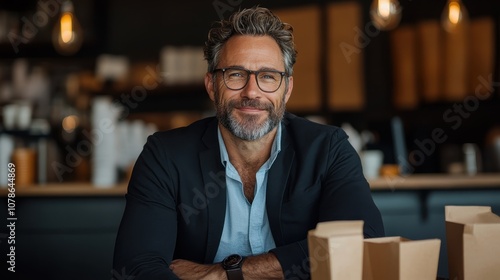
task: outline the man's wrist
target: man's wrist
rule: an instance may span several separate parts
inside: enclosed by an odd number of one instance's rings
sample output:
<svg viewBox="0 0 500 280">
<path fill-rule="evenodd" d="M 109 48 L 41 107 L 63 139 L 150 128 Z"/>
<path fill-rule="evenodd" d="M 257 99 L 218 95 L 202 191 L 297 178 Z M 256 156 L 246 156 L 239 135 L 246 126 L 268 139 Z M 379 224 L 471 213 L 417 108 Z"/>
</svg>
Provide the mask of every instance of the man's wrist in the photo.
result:
<svg viewBox="0 0 500 280">
<path fill-rule="evenodd" d="M 225 271 L 226 271 L 227 277 L 228 280 L 243 280 L 243 278 L 242 265 L 244 261 L 244 257 L 241 256 L 237 254 L 233 254 L 228 256 L 223 260 L 221 264 Z"/>
</svg>

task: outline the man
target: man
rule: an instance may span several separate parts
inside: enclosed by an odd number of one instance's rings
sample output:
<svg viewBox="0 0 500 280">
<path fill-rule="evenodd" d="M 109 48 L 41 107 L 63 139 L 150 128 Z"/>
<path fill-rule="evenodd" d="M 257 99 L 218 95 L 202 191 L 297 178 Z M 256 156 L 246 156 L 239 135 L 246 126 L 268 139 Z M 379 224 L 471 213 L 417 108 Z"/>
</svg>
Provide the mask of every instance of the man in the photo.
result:
<svg viewBox="0 0 500 280">
<path fill-rule="evenodd" d="M 217 116 L 196 122 L 187 127 L 154 134 L 149 139 L 136 163 L 129 185 L 126 208 L 120 228 L 115 249 L 114 269 L 142 279 L 284 279 L 309 279 L 307 232 L 319 222 L 333 220 L 365 220 L 364 237 L 378 237 L 384 234 L 380 213 L 373 202 L 368 184 L 363 176 L 359 158 L 348 142 L 346 134 L 338 128 L 316 124 L 284 112 L 293 88 L 293 66 L 296 57 L 291 26 L 282 22 L 267 9 L 258 7 L 239 11 L 210 31 L 204 54 L 208 62 L 208 72 L 205 77 L 205 86 L 216 107 Z"/>
</svg>

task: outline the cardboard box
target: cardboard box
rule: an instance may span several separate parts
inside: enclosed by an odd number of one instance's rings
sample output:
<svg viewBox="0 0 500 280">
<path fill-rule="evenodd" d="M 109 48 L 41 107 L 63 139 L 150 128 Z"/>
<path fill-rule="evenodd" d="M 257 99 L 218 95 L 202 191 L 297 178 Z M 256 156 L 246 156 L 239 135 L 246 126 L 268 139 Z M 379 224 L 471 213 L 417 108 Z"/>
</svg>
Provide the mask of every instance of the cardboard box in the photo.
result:
<svg viewBox="0 0 500 280">
<path fill-rule="evenodd" d="M 449 279 L 455 280 L 473 280 L 477 279 L 482 280 L 496 280 L 500 279 L 500 217 L 491 212 L 491 207 L 483 206 L 445 206 L 446 230 L 449 273 Z"/>
<path fill-rule="evenodd" d="M 441 240 L 437 239 L 419 240 L 411 240 L 398 236 L 396 237 L 389 237 L 365 239 L 364 244 L 363 280 L 435 280 L 437 273 Z"/>
<path fill-rule="evenodd" d="M 315 229 L 308 232 L 308 242 L 310 259 L 311 279 L 314 280 L 362 280 L 363 246 L 363 221 L 332 221 L 319 223 Z"/>
</svg>

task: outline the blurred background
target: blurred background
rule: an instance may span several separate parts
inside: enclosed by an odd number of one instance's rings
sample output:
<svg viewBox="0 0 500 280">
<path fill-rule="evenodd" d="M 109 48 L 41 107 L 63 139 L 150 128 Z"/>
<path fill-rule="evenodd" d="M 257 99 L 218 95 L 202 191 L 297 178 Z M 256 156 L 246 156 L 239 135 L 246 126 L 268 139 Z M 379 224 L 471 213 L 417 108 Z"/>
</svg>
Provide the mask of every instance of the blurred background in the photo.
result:
<svg viewBox="0 0 500 280">
<path fill-rule="evenodd" d="M 500 2 L 491 0 L 438 0 L 280 1 L 228 0 L 201 1 L 115 0 L 19 0 L 0 2 L 0 187 L 8 186 L 7 163 L 16 163 L 16 185 L 28 187 L 18 207 L 24 217 L 21 261 L 40 277 L 62 278 L 72 274 L 74 266 L 61 267 L 58 273 L 46 269 L 39 261 L 44 259 L 45 245 L 55 248 L 53 265 L 72 252 L 79 252 L 72 261 L 88 268 L 82 279 L 99 279 L 108 272 L 114 239 L 124 204 L 123 196 L 130 171 L 148 136 L 156 131 L 182 126 L 215 113 L 202 83 L 206 68 L 202 49 L 212 22 L 224 19 L 239 9 L 260 5 L 269 8 L 283 20 L 293 25 L 298 58 L 294 70 L 294 91 L 287 105 L 288 111 L 315 121 L 343 127 L 361 156 L 366 175 L 374 187 L 383 189 L 373 193 L 389 233 L 413 238 L 444 237 L 443 206 L 448 203 L 493 205 L 499 211 L 500 133 L 500 65 L 499 52 Z M 469 184 L 497 188 L 489 191 L 473 190 L 461 192 L 428 192 L 429 187 L 446 188 L 464 184 L 462 178 L 480 178 Z M 404 175 L 413 191 L 394 192 L 393 185 L 379 180 L 381 175 Z M 412 183 L 410 175 L 440 175 L 420 182 Z M 440 274 L 447 276 L 446 257 L 441 255 Z M 95 193 L 87 191 L 87 187 L 99 187 L 110 192 Z M 114 271 L 113 279 L 122 279 L 122 272 Z M 62 191 L 57 186 L 70 187 L 75 191 Z M 56 242 L 58 236 L 66 240 L 63 246 Z M 100 255 L 100 267 L 91 258 Z M 491 177 L 470 176 L 486 174 Z"/>
<path fill-rule="evenodd" d="M 276 1 L 264 4 L 284 20 L 294 25 L 298 56 L 295 72 L 296 87 L 287 108 L 290 112 L 326 123 L 341 126 L 362 136 L 360 150 L 376 149 L 384 151 L 384 163 L 398 163 L 397 157 L 403 156 L 412 166 L 412 173 L 464 173 L 467 167 L 459 164 L 463 159 L 463 144 L 472 143 L 480 162 L 480 171 L 499 171 L 499 163 L 491 154 L 498 154 L 499 120 L 494 113 L 499 110 L 498 75 L 498 30 L 499 4 L 495 1 L 424 1 Z M 116 134 L 127 135 L 133 130 L 147 133 L 185 125 L 204 116 L 212 114 L 212 108 L 202 84 L 206 63 L 203 59 L 202 49 L 208 30 L 214 21 L 225 18 L 238 9 L 263 4 L 252 0 L 228 1 L 169 2 L 163 1 L 22 1 L 3 1 L 0 5 L 0 92 L 2 150 L 9 151 L 19 147 L 38 146 L 39 165 L 46 171 L 37 171 L 38 182 L 70 180 L 89 181 L 92 175 L 91 152 L 76 151 L 83 140 L 91 140 L 91 132 L 96 129 L 99 112 L 92 110 L 94 104 L 115 108 L 112 119 L 117 128 Z M 46 162 L 63 161 L 73 150 L 80 154 L 81 164 L 75 164 L 76 172 L 55 171 Z M 125 172 L 145 140 L 144 136 L 129 149 L 131 153 L 116 160 L 116 167 Z M 395 151 L 395 141 L 404 141 L 404 150 Z M 6 144 L 6 138 L 14 138 L 14 143 Z M 399 130 L 399 139 L 392 134 Z M 124 136 L 115 136 L 117 142 Z"/>
</svg>

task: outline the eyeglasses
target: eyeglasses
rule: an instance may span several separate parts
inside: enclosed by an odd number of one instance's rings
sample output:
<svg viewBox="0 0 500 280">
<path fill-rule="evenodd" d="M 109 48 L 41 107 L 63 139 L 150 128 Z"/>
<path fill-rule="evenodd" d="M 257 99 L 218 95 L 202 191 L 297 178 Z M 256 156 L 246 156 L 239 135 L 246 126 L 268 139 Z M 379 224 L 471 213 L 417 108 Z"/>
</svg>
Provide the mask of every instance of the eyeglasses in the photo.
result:
<svg viewBox="0 0 500 280">
<path fill-rule="evenodd" d="M 223 79 L 226 87 L 232 90 L 239 90 L 243 88 L 247 85 L 251 74 L 254 74 L 258 86 L 263 92 L 270 93 L 277 91 L 280 87 L 284 76 L 288 76 L 286 72 L 282 72 L 275 70 L 268 70 L 254 71 L 242 68 L 231 67 L 229 68 L 222 68 L 213 70 L 213 74 L 218 71 L 223 71 Z"/>
</svg>

